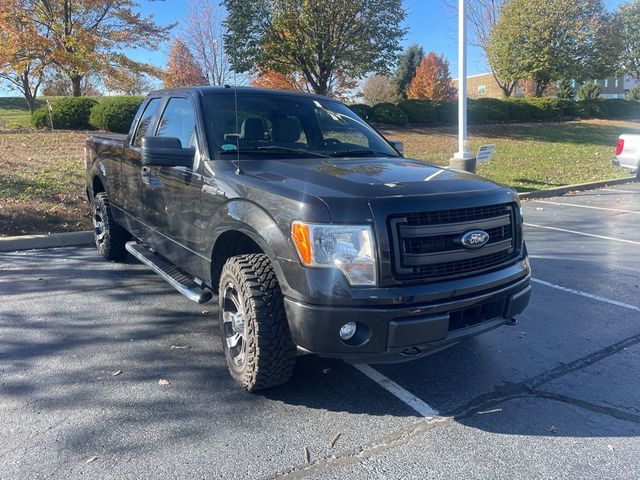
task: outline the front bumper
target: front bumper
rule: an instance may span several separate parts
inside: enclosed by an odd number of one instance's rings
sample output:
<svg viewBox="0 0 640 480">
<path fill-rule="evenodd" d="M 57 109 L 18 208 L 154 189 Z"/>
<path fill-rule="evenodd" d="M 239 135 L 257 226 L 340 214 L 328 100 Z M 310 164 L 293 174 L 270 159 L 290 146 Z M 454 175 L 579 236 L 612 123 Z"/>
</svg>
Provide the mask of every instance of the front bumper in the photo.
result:
<svg viewBox="0 0 640 480">
<path fill-rule="evenodd" d="M 310 305 L 285 297 L 285 307 L 294 342 L 305 351 L 326 357 L 340 358 L 352 363 L 390 363 L 411 360 L 445 348 L 465 338 L 479 334 L 497 327 L 524 310 L 529 301 L 531 290 L 529 272 L 524 276 L 509 284 L 496 289 L 482 291 L 475 294 L 444 301 L 414 305 L 395 305 L 358 307 Z M 358 332 L 350 342 L 341 341 L 338 330 L 345 322 L 357 322 Z"/>
</svg>

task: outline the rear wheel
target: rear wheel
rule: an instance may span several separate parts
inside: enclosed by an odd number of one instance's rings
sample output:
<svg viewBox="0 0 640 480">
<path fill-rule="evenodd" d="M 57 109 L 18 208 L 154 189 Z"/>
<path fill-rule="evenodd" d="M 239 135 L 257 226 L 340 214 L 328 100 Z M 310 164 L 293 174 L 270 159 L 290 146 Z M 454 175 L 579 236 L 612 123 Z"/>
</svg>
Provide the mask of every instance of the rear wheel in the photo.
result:
<svg viewBox="0 0 640 480">
<path fill-rule="evenodd" d="M 126 254 L 125 244 L 131 237 L 125 229 L 115 222 L 112 215 L 107 195 L 105 192 L 96 194 L 92 206 L 93 210 L 92 213 L 94 226 L 95 242 L 99 253 L 107 260 L 116 260 L 124 258 Z"/>
<path fill-rule="evenodd" d="M 296 347 L 292 340 L 284 308 L 283 297 L 270 261 L 265 254 L 248 254 L 229 258 L 223 267 L 219 285 L 219 318 L 222 341 L 226 359 L 232 377 L 246 390 L 251 392 L 276 386 L 287 382 L 291 376 L 295 367 Z"/>
</svg>

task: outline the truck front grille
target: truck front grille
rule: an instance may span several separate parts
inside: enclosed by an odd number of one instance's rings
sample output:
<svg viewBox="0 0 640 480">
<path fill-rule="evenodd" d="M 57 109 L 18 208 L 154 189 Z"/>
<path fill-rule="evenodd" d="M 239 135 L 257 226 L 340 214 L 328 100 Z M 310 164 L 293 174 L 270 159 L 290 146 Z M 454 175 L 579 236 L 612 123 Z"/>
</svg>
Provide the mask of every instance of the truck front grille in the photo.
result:
<svg viewBox="0 0 640 480">
<path fill-rule="evenodd" d="M 502 266 L 518 257 L 518 253 L 513 204 L 498 205 L 426 212 L 408 213 L 389 217 L 389 225 L 393 246 L 393 274 L 398 279 L 422 279 L 433 280 L 470 275 Z M 465 248 L 461 242 L 462 235 L 468 231 L 481 229 L 489 234 L 489 242 L 480 249 L 472 250 Z"/>
</svg>

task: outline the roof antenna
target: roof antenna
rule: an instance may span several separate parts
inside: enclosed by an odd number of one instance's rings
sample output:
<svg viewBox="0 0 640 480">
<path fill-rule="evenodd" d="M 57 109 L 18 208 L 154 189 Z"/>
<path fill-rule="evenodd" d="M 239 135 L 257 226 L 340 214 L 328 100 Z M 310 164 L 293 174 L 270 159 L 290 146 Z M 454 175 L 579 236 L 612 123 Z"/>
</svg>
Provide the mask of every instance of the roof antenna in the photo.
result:
<svg viewBox="0 0 640 480">
<path fill-rule="evenodd" d="M 237 85 L 234 85 L 234 99 L 235 113 L 236 133 L 235 137 L 236 141 L 236 173 L 238 176 L 244 173 L 240 166 L 240 160 L 239 141 L 240 133 L 239 135 L 238 114 L 237 91 Z M 234 76 L 235 78 L 235 73 Z"/>
<path fill-rule="evenodd" d="M 236 126 L 236 133 L 235 137 L 236 141 L 236 164 L 235 162 L 236 169 L 235 173 L 238 175 L 242 175 L 244 173 L 240 166 L 240 161 L 239 140 L 240 136 L 238 120 L 238 113 L 237 90 L 237 73 L 234 65 L 233 69 L 234 93 L 235 122 Z M 234 45 L 233 50 L 234 64 L 236 59 L 235 54 L 235 47 Z"/>
</svg>

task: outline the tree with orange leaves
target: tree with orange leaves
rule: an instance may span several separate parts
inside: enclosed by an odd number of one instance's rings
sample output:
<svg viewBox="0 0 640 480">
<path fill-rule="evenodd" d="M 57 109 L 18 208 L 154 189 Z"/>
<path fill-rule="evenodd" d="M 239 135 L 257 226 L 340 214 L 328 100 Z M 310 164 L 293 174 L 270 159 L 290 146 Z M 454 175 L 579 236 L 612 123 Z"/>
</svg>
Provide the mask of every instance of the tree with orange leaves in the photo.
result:
<svg viewBox="0 0 640 480">
<path fill-rule="evenodd" d="M 30 111 L 34 112 L 37 93 L 44 79 L 46 65 L 43 51 L 38 42 L 34 42 L 34 35 L 38 34 L 34 24 L 21 8 L 21 4 L 16 0 L 4 0 L 0 12 L 0 80 L 4 80 L 14 88 L 18 89 L 25 98 Z"/>
<path fill-rule="evenodd" d="M 207 85 L 208 81 L 199 65 L 196 61 L 184 42 L 179 38 L 175 38 L 170 49 L 168 57 L 167 68 L 163 76 L 164 88 L 170 88 L 197 85 Z"/>
<path fill-rule="evenodd" d="M 312 86 L 301 73 L 282 73 L 268 70 L 264 68 L 259 68 L 257 77 L 252 80 L 251 85 L 255 87 L 269 88 L 274 89 L 306 92 L 310 93 L 314 91 Z M 357 86 L 357 82 L 344 73 L 337 71 L 329 79 L 327 96 L 333 97 L 342 100 L 346 99 L 348 93 Z"/>
<path fill-rule="evenodd" d="M 450 76 L 449 64 L 444 55 L 436 55 L 433 51 L 425 56 L 416 70 L 416 73 L 407 90 L 407 98 L 412 99 L 449 100 L 455 97 L 457 92 L 452 84 L 452 80 Z"/>
<path fill-rule="evenodd" d="M 125 67 L 135 71 L 153 74 L 153 66 L 127 58 L 122 49 L 140 47 L 157 49 L 166 38 L 173 25 L 161 26 L 156 24 L 152 16 L 140 14 L 140 4 L 135 0 L 2 0 L 0 11 L 8 14 L 0 16 L 0 32 L 7 32 L 7 23 L 19 17 L 29 29 L 17 33 L 15 42 L 7 43 L 0 41 L 4 56 L 11 52 L 13 46 L 28 42 L 30 50 L 29 58 L 41 58 L 66 76 L 72 85 L 72 94 L 79 97 L 82 93 L 81 87 L 84 77 L 93 74 L 109 74 L 115 69 Z"/>
<path fill-rule="evenodd" d="M 279 90 L 301 91 L 300 92 L 308 91 L 308 87 L 305 81 L 298 76 L 292 73 L 286 74 L 278 72 L 270 71 L 263 69 L 259 69 L 259 73 L 257 77 L 251 81 L 251 85 L 255 87 L 267 88 Z"/>
</svg>

